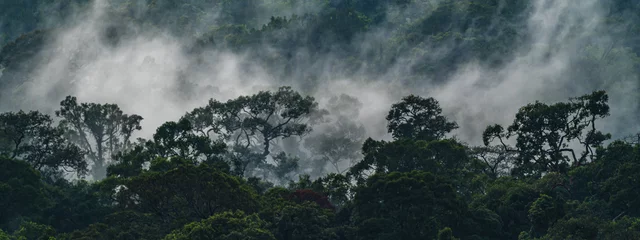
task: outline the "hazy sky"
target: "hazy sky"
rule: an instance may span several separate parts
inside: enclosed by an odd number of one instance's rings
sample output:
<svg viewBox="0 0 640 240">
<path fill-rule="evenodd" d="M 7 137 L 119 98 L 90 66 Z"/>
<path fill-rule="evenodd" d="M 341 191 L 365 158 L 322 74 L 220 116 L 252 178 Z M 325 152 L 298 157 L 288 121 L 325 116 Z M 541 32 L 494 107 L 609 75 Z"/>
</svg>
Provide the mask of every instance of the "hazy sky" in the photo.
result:
<svg viewBox="0 0 640 240">
<path fill-rule="evenodd" d="M 495 123 L 509 124 L 519 107 L 537 100 L 548 101 L 564 101 L 569 97 L 583 95 L 607 85 L 611 96 L 612 118 L 601 125 L 606 130 L 617 131 L 621 124 L 629 124 L 629 111 L 635 111 L 637 103 L 626 94 L 636 89 L 637 76 L 627 76 L 614 83 L 580 83 L 570 77 L 571 65 L 585 38 L 611 40 L 607 32 L 602 30 L 602 6 L 595 0 L 566 1 L 534 0 L 532 13 L 522 27 L 531 37 L 527 44 L 517 47 L 511 61 L 498 70 L 485 68 L 482 63 L 472 61 L 465 64 L 448 79 L 436 81 L 427 77 L 416 86 L 408 87 L 399 81 L 409 68 L 402 62 L 385 73 L 374 77 L 363 70 L 352 74 L 336 74 L 345 66 L 329 67 L 329 63 L 335 64 L 333 53 L 311 59 L 300 49 L 301 61 L 310 64 L 296 71 L 321 71 L 323 78 L 305 93 L 315 96 L 322 105 L 332 97 L 345 94 L 358 98 L 363 104 L 357 119 L 367 130 L 367 135 L 376 138 L 387 138 L 385 116 L 391 105 L 405 95 L 414 94 L 433 97 L 440 101 L 445 113 L 461 126 L 454 134 L 463 141 L 478 144 L 482 132 L 487 125 Z M 189 42 L 166 33 L 146 30 L 137 26 L 130 26 L 136 34 L 113 47 L 101 39 L 106 23 L 113 22 L 104 13 L 106 1 L 97 0 L 90 12 L 56 32 L 53 40 L 48 47 L 54 55 L 41 60 L 36 72 L 32 74 L 32 81 L 26 85 L 23 107 L 48 110 L 55 109 L 65 95 L 75 95 L 82 102 L 107 102 L 119 104 L 125 112 L 144 116 L 142 136 L 149 137 L 162 122 L 176 119 L 195 107 L 205 105 L 209 98 L 224 100 L 290 84 L 296 89 L 303 89 L 301 79 L 278 79 L 267 71 L 266 67 L 246 56 L 226 49 L 210 49 L 200 55 L 208 64 L 204 67 L 193 67 L 195 60 L 180 49 Z M 392 29 L 373 28 L 357 36 L 353 46 L 365 51 L 378 45 Z M 180 95 L 180 74 L 185 74 L 189 81 L 199 86 L 186 96 Z M 418 1 L 406 11 L 425 10 L 428 4 L 437 4 L 439 1 Z M 399 16 L 414 14 L 400 12 L 396 9 L 388 9 L 390 21 L 399 21 Z M 315 10 L 313 4 L 292 9 L 297 14 Z M 452 50 L 445 45 L 432 49 L 435 55 Z M 268 13 L 259 13 L 261 19 L 268 20 Z M 207 17 L 214 18 L 218 14 L 211 12 Z"/>
</svg>

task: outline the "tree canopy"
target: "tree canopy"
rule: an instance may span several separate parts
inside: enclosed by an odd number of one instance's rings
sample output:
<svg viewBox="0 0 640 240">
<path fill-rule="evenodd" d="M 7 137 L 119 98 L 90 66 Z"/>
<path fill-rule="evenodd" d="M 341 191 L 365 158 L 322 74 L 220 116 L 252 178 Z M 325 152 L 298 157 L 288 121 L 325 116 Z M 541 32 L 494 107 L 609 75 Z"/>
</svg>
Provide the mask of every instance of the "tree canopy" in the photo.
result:
<svg viewBox="0 0 640 240">
<path fill-rule="evenodd" d="M 0 240 L 157 240 L 207 239 L 304 240 L 454 240 L 543 240 L 570 239 L 581 240 L 640 239 L 640 135 L 637 131 L 640 73 L 640 6 L 637 0 L 550 1 L 544 0 L 302 0 L 93 0 L 0 0 L 0 137 Z M 181 111 L 181 116 L 135 111 L 148 102 L 146 91 L 163 95 L 157 107 Z"/>
<path fill-rule="evenodd" d="M 473 146 L 446 136 L 457 124 L 444 118 L 437 100 L 411 95 L 392 105 L 388 120 L 392 140 L 365 139 L 359 150 L 348 144 L 357 144 L 363 133 L 353 134 L 347 130 L 359 131 L 359 126 L 346 126 L 342 132 L 328 126 L 326 135 L 307 134 L 312 124 L 348 124 L 347 115 L 356 116 L 348 106 L 354 102 L 342 97 L 346 102 L 321 110 L 312 98 L 306 97 L 284 86 L 276 92 L 264 91 L 252 96 L 242 96 L 224 103 L 213 100 L 206 106 L 189 112 L 177 122 L 170 121 L 160 125 L 150 139 L 129 140 L 133 131 L 139 129 L 141 116 L 124 114 L 113 104 L 77 103 L 75 97 L 67 97 L 56 114 L 61 120 L 57 125 L 51 116 L 38 112 L 8 112 L 0 114 L 2 149 L 0 160 L 0 239 L 635 239 L 639 235 L 640 203 L 635 179 L 640 169 L 640 147 L 637 142 L 607 141 L 612 137 L 598 130 L 596 122 L 609 115 L 608 93 L 598 91 L 557 103 L 536 102 L 522 107 L 515 115 L 513 124 L 505 129 L 499 125 L 488 126 L 482 137 L 486 146 Z M 106 178 L 85 181 L 83 173 L 96 167 L 98 142 L 111 155 L 106 162 Z M 344 170 L 326 168 L 327 162 L 340 163 L 342 158 L 354 162 Z M 246 165 L 238 164 L 239 159 L 248 163 L 251 156 L 255 157 L 254 174 L 246 174 Z M 70 180 L 62 173 L 67 168 L 79 174 L 80 180 Z M 282 140 L 294 136 L 306 144 L 290 145 Z M 298 169 L 302 163 L 319 175 L 313 177 Z M 338 119 L 326 114 L 339 111 Z"/>
</svg>

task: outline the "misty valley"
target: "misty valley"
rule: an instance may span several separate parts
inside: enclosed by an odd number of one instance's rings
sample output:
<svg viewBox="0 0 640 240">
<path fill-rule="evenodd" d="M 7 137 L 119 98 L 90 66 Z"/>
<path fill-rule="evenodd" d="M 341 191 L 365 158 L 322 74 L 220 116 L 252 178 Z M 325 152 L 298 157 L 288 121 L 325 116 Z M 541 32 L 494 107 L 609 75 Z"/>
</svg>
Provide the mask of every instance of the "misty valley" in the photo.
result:
<svg viewBox="0 0 640 240">
<path fill-rule="evenodd" d="M 113 0 L 0 0 L 0 240 L 193 240 L 370 240 L 455 240 L 560 240 L 640 239 L 640 11 L 640 2 L 631 0 Z"/>
</svg>

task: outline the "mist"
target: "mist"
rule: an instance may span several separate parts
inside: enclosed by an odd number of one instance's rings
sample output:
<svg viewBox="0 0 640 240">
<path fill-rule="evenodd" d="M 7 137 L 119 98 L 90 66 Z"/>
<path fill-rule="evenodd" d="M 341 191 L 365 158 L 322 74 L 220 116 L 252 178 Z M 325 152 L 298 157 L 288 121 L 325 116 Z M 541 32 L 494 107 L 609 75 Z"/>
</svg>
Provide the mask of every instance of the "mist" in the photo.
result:
<svg viewBox="0 0 640 240">
<path fill-rule="evenodd" d="M 385 117 L 391 105 L 409 94 L 433 97 L 439 101 L 446 115 L 461 126 L 453 134 L 462 141 L 472 144 L 480 144 L 482 131 L 489 124 L 509 124 L 520 107 L 534 101 L 553 102 L 603 89 L 611 96 L 611 116 L 599 125 L 604 131 L 613 133 L 615 138 L 624 133 L 640 131 L 634 119 L 639 106 L 633 93 L 638 89 L 638 76 L 630 68 L 616 69 L 619 65 L 610 64 L 596 76 L 579 70 L 583 60 L 590 57 L 605 59 L 612 54 L 612 60 L 623 64 L 626 58 L 638 57 L 615 44 L 623 41 L 618 34 L 604 25 L 609 6 L 598 0 L 568 1 L 534 0 L 515 18 L 523 21 L 507 23 L 523 32 L 508 53 L 495 53 L 504 61 L 495 64 L 477 59 L 463 59 L 461 63 L 444 70 L 446 74 L 437 69 L 429 73 L 416 73 L 415 69 L 433 62 L 443 61 L 462 50 L 454 47 L 456 38 L 448 39 L 437 44 L 427 44 L 428 51 L 417 53 L 410 48 L 391 53 L 382 49 L 381 45 L 394 41 L 392 35 L 423 23 L 443 1 L 412 1 L 405 7 L 387 6 L 381 23 L 355 34 L 346 46 L 365 61 L 345 62 L 343 46 L 332 45 L 323 51 L 312 52 L 308 47 L 296 47 L 290 62 L 256 60 L 256 56 L 277 55 L 279 50 L 265 41 L 247 50 L 239 50 L 220 44 L 204 48 L 194 48 L 196 40 L 177 33 L 180 27 L 155 28 L 119 19 L 109 11 L 110 1 L 97 0 L 46 35 L 44 46 L 29 60 L 28 77 L 14 81 L 14 85 L 0 96 L 3 110 L 35 109 L 50 113 L 59 107 L 59 102 L 67 95 L 77 96 L 81 102 L 116 103 L 126 112 L 143 115 L 142 129 L 136 137 L 150 137 L 163 122 L 176 120 L 195 107 L 204 106 L 210 98 L 222 101 L 286 85 L 316 98 L 322 108 L 327 108 L 331 99 L 345 94 L 358 100 L 356 115 L 331 112 L 334 116 L 343 115 L 365 128 L 367 138 L 389 139 Z M 312 1 L 307 4 L 292 4 L 275 12 L 255 12 L 249 27 L 257 28 L 268 23 L 272 15 L 290 18 L 319 12 L 323 4 Z M 223 14 L 212 6 L 192 28 L 196 38 L 214 27 Z M 497 11 L 493 19 L 483 20 L 497 26 L 506 22 Z M 487 36 L 498 38 L 509 33 L 490 27 Z M 144 15 L 148 10 L 140 6 L 132 15 Z M 114 26 L 122 30 L 115 33 L 119 37 L 109 37 Z M 312 135 L 325 129 L 325 125 L 317 125 Z M 10 77 L 0 69 L 0 79 Z M 378 67 L 381 62 L 390 62 L 383 68 Z M 306 24 L 290 27 L 304 29 Z M 583 52 L 586 45 L 592 52 Z"/>
</svg>

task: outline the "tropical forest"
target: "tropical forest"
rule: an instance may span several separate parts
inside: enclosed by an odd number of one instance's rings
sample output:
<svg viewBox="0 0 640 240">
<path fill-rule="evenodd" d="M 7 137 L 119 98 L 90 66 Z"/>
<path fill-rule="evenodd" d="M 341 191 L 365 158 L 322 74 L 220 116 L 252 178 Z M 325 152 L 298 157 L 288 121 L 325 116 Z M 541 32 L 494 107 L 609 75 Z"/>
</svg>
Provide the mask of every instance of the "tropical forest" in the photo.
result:
<svg viewBox="0 0 640 240">
<path fill-rule="evenodd" d="M 479 240 L 640 240 L 640 0 L 13 0 L 0 0 L 0 240 Z"/>
</svg>

